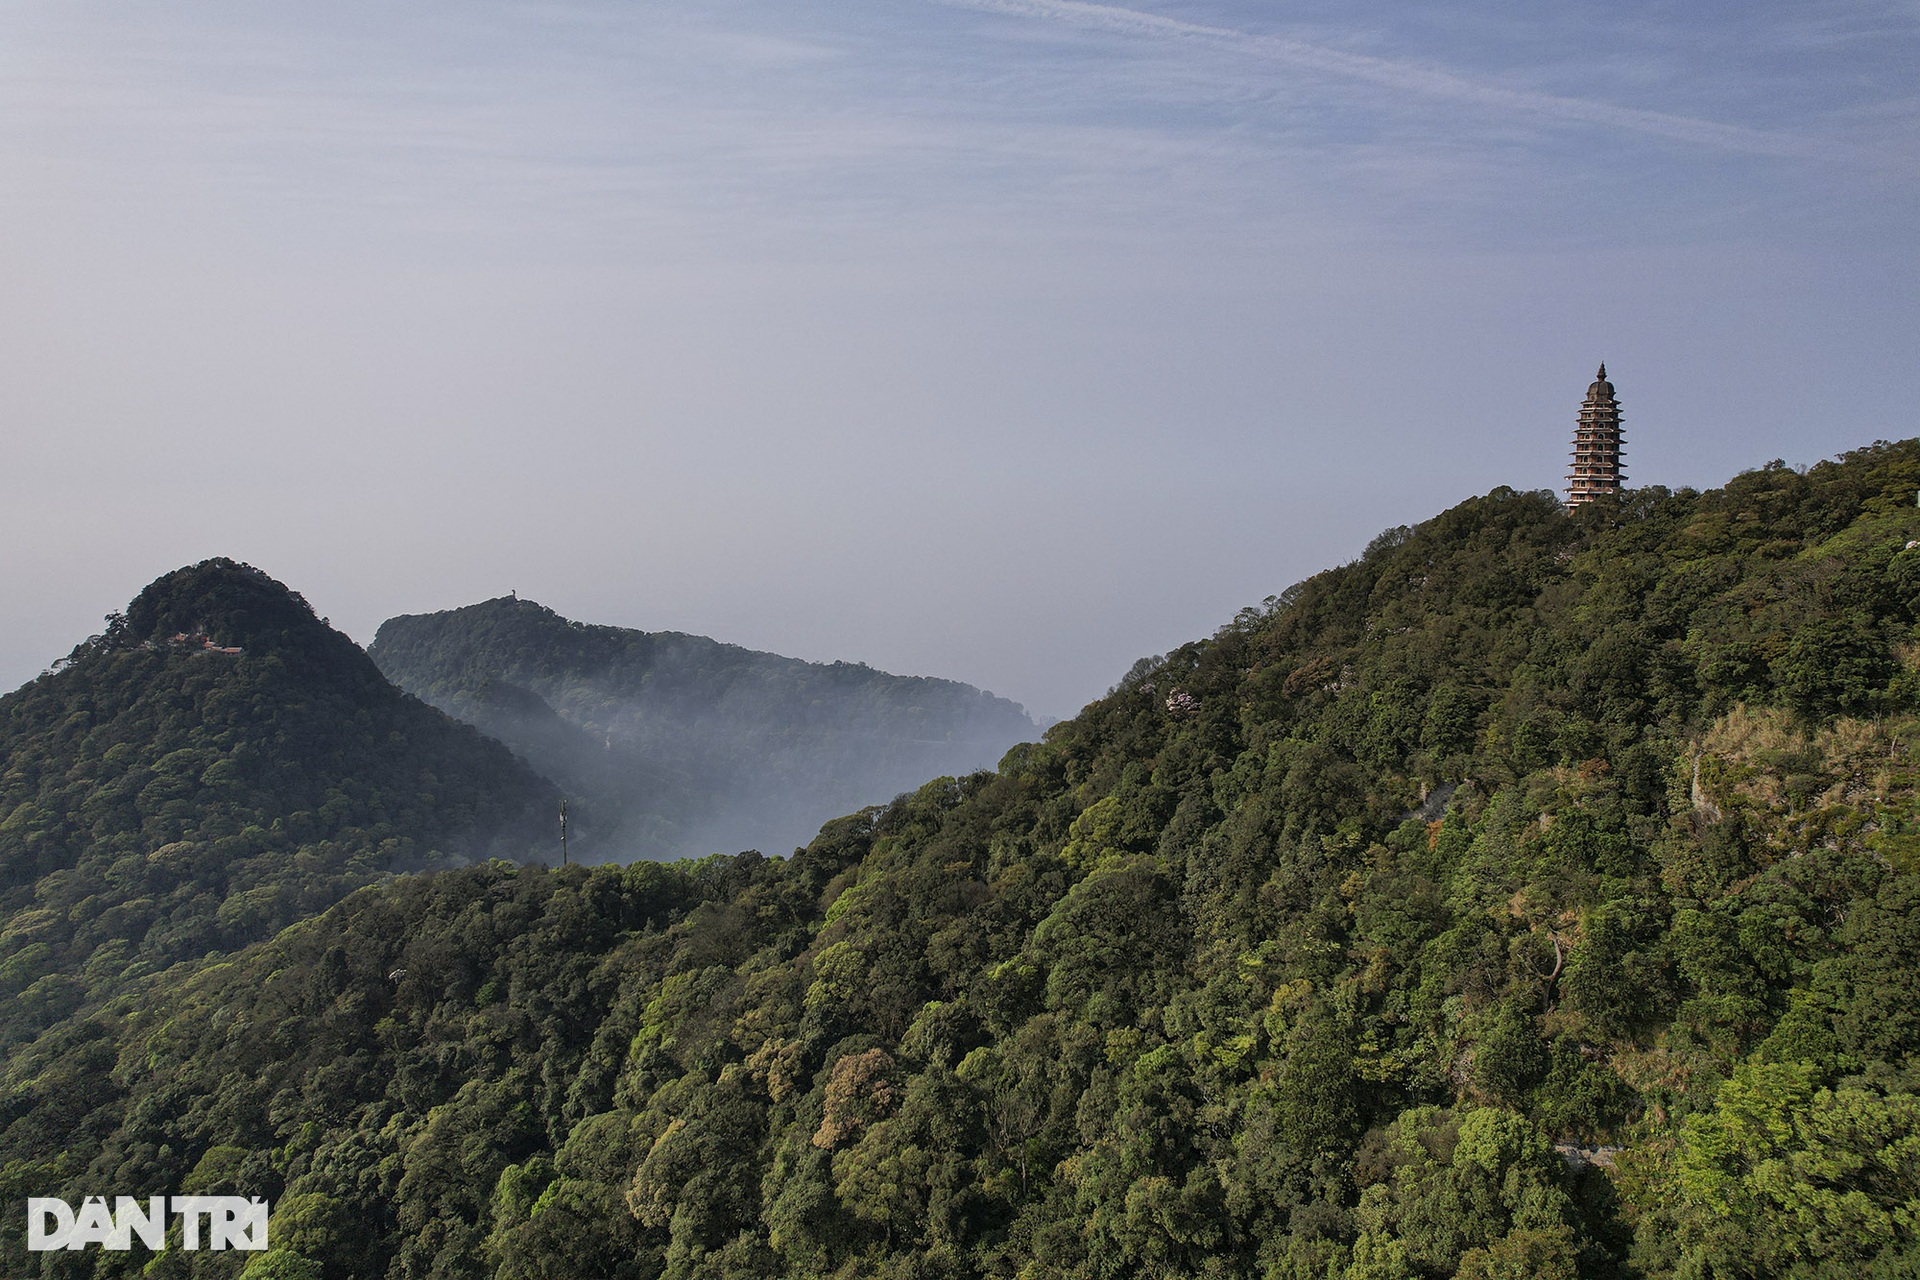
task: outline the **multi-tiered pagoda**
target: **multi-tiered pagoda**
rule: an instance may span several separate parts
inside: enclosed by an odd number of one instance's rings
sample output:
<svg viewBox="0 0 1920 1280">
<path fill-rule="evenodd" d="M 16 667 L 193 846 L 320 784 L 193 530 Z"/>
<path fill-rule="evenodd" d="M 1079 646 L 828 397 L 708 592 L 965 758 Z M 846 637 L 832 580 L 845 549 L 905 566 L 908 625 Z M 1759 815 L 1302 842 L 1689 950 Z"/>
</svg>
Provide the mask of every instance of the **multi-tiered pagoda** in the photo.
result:
<svg viewBox="0 0 1920 1280">
<path fill-rule="evenodd" d="M 1568 476 L 1567 501 L 1570 509 L 1604 495 L 1620 492 L 1624 476 L 1621 465 L 1623 440 L 1620 425 L 1621 412 L 1603 362 L 1582 406 L 1573 442 L 1572 471 Z"/>
</svg>

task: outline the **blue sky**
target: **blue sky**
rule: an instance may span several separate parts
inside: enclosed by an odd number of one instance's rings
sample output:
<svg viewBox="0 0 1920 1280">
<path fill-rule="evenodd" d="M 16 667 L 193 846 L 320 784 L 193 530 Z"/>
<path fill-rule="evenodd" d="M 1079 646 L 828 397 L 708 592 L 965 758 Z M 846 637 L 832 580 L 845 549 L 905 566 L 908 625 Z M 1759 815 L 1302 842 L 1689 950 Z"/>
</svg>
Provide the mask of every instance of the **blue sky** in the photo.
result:
<svg viewBox="0 0 1920 1280">
<path fill-rule="evenodd" d="M 1134 658 L 1207 633 L 1241 607 L 1359 551 L 1373 534 L 1496 486 L 1559 488 L 1576 404 L 1604 358 L 1624 401 L 1633 482 L 1705 486 L 1778 456 L 1800 464 L 1910 428 L 1917 378 L 1920 6 L 1913 4 L 1093 4 L 1062 0 L 725 0 L 719 3 L 177 3 L 144 9 L 67 0 L 0 6 L 0 686 L 27 680 L 159 572 L 217 553 L 260 564 L 364 642 L 381 619 L 519 590 L 572 616 L 969 680 L 1058 716 L 1105 690 Z"/>
</svg>

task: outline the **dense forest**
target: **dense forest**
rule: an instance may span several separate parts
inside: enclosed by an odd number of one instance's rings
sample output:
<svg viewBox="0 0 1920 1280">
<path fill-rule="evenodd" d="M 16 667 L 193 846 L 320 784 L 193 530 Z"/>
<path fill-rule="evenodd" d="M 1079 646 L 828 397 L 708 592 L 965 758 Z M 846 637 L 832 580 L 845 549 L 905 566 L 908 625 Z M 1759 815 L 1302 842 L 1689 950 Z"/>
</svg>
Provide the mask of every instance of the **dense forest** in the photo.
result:
<svg viewBox="0 0 1920 1280">
<path fill-rule="evenodd" d="M 303 599 L 253 567 L 216 559 L 162 577 L 46 675 L 0 699 L 0 1043 L 4 1047 L 66 1017 L 126 980 L 266 938 L 392 872 L 545 851 L 558 793 L 500 745 L 391 687 L 355 643 L 317 619 Z"/>
<path fill-rule="evenodd" d="M 912 789 L 929 778 L 992 766 L 1011 745 L 1036 736 L 1039 730 L 1018 705 L 956 681 L 893 675 L 856 663 L 808 663 L 681 633 L 653 633 L 570 621 L 531 601 L 500 597 L 462 609 L 391 619 L 380 628 L 369 654 L 394 683 L 504 742 L 567 792 L 579 848 L 590 861 L 657 859 L 752 849 L 786 850 L 806 841 L 826 820 Z"/>
<path fill-rule="evenodd" d="M 500 861 L 389 879 L 238 953 L 142 975 L 8 1053 L 0 1093 L 3 1198 L 179 1189 L 266 1195 L 274 1201 L 270 1253 L 24 1253 L 16 1217 L 0 1224 L 9 1275 L 292 1278 L 825 1277 L 1238 1277 L 1267 1279 L 1920 1277 L 1920 701 L 1920 441 L 1869 447 L 1800 472 L 1775 463 L 1710 492 L 1640 490 L 1566 514 L 1550 494 L 1500 490 L 1376 539 L 1358 561 L 1308 579 L 1177 652 L 1139 663 L 1108 695 L 999 763 L 829 822 L 793 856 L 555 870 Z"/>
</svg>

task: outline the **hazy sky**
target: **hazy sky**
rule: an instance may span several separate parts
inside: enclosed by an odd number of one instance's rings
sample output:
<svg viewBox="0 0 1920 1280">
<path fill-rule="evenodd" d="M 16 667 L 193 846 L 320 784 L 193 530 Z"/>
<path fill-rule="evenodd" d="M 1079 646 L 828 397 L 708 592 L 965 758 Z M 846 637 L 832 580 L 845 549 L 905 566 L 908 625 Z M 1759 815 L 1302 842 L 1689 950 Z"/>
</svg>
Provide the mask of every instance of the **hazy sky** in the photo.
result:
<svg viewBox="0 0 1920 1280">
<path fill-rule="evenodd" d="M 713 3 L 0 2 L 0 688 L 29 679 L 158 573 L 216 554 L 250 561 L 287 582 L 362 643 L 383 619 L 518 591 L 575 617 L 972 681 L 1048 715 L 1069 715 L 1141 656 L 1211 632 L 1239 608 L 1359 552 L 1373 534 L 1499 485 L 1560 488 L 1576 408 L 1601 358 L 1620 388 L 1632 482 L 1705 486 L 1778 456 L 1799 464 L 1913 429 L 1920 330 L 1920 4 L 1886 3 L 1293 3 L 1169 0 L 1127 8 L 1062 0 L 717 0 Z"/>
</svg>

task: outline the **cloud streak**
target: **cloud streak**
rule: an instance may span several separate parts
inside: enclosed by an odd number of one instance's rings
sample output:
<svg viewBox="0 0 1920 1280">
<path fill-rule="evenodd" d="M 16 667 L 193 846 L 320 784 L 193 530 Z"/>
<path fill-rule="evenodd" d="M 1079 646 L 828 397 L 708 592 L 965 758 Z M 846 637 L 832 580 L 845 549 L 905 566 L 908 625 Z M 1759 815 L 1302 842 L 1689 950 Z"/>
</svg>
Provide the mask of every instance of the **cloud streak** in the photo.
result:
<svg viewBox="0 0 1920 1280">
<path fill-rule="evenodd" d="M 1842 158 L 1883 168 L 1900 162 L 1884 153 L 1829 140 L 1755 129 L 1721 122 L 1488 83 L 1436 67 L 1348 52 L 1299 40 L 1198 23 L 1086 0 L 945 0 L 962 7 L 1141 38 L 1198 43 L 1326 75 L 1362 82 L 1398 92 L 1467 103 L 1498 111 L 1599 126 L 1729 152 L 1794 159 Z"/>
</svg>

